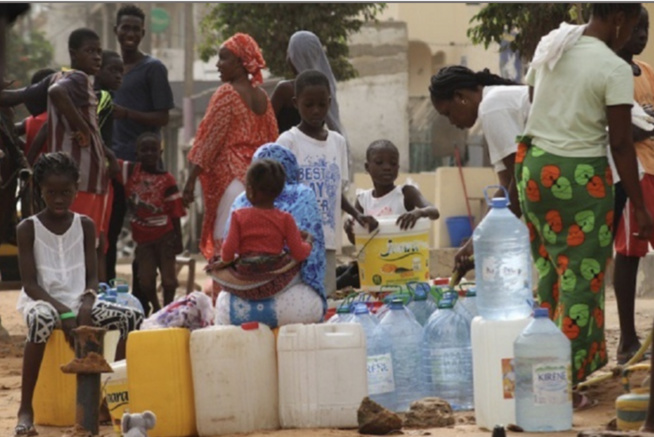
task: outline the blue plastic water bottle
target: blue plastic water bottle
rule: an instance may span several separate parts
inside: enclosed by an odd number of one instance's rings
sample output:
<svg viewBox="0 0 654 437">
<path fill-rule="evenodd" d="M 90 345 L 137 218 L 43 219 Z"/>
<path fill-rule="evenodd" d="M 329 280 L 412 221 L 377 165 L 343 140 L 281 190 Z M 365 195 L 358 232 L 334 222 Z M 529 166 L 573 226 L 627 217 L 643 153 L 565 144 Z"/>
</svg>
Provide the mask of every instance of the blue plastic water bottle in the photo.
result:
<svg viewBox="0 0 654 437">
<path fill-rule="evenodd" d="M 518 426 L 529 432 L 553 432 L 571 430 L 573 411 L 571 385 L 571 342 L 549 318 L 547 309 L 537 308 L 534 312 L 534 318 L 514 342 L 514 364 L 516 387 L 515 391 L 516 421 Z"/>
<path fill-rule="evenodd" d="M 433 314 L 424 329 L 422 345 L 422 361 L 423 365 L 422 378 L 428 389 L 427 395 L 441 398 L 447 400 L 454 411 L 467 410 L 473 409 L 473 385 L 472 352 L 470 338 L 470 326 L 466 318 L 454 311 L 452 301 L 444 298 L 439 304 L 438 311 Z"/>
<path fill-rule="evenodd" d="M 433 300 L 429 299 L 429 285 L 425 283 L 426 287 L 416 285 L 414 288 L 410 287 L 414 293 L 412 301 L 406 307 L 411 310 L 419 324 L 423 327 L 431 315 L 437 308 L 437 304 Z"/>
<path fill-rule="evenodd" d="M 486 319 L 503 320 L 521 319 L 530 316 L 533 305 L 532 284 L 532 261 L 530 249 L 529 230 L 509 209 L 508 190 L 499 186 L 490 186 L 484 191 L 491 210 L 473 232 L 473 242 L 475 258 L 475 273 L 477 289 L 477 307 L 479 314 Z M 488 198 L 488 190 L 500 187 L 504 190 L 505 198 Z"/>
<path fill-rule="evenodd" d="M 129 287 L 125 284 L 120 284 L 116 286 L 116 303 L 133 309 L 138 311 L 144 314 L 144 310 L 141 303 L 138 298 L 137 298 L 129 292 Z"/>
<path fill-rule="evenodd" d="M 115 289 L 111 288 L 108 284 L 104 283 L 99 284 L 100 293 L 98 293 L 97 299 L 100 300 L 111 303 L 117 303 L 117 293 Z"/>
<path fill-rule="evenodd" d="M 423 329 L 410 311 L 404 305 L 401 299 L 393 299 L 389 306 L 389 310 L 382 319 L 374 332 L 375 345 L 382 342 L 391 345 L 392 355 L 392 365 L 395 390 L 372 397 L 377 402 L 389 409 L 396 412 L 403 412 L 408 411 L 410 403 L 423 397 L 423 382 L 420 377 L 420 349 Z"/>
<path fill-rule="evenodd" d="M 350 322 L 352 317 L 351 310 L 349 305 L 340 305 L 337 309 L 335 314 L 327 320 L 327 323 L 345 323 Z"/>
</svg>

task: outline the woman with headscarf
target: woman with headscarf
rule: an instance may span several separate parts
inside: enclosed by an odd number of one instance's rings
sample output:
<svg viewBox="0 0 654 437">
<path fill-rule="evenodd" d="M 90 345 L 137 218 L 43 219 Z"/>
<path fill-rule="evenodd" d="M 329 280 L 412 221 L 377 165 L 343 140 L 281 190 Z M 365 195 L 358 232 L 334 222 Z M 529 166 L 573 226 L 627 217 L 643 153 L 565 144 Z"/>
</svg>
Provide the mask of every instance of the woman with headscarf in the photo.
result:
<svg viewBox="0 0 654 437">
<path fill-rule="evenodd" d="M 226 222 L 229 217 L 229 208 L 236 197 L 245 190 L 243 180 L 254 153 L 259 146 L 276 139 L 278 135 L 277 123 L 271 103 L 266 94 L 259 86 L 263 81 L 261 70 L 266 66 L 259 47 L 255 40 L 247 34 L 237 33 L 221 45 L 217 67 L 223 84 L 218 88 L 212 97 L 204 117 L 201 122 L 188 158 L 191 164 L 190 173 L 183 192 L 183 199 L 186 206 L 193 201 L 195 182 L 199 178 L 202 188 L 205 210 L 199 249 L 208 260 L 220 252 Z"/>
<path fill-rule="evenodd" d="M 308 258 L 302 262 L 300 273 L 283 289 L 270 297 L 262 299 L 245 299 L 225 291 L 221 292 L 216 301 L 216 323 L 237 325 L 253 321 L 264 323 L 273 328 L 292 323 L 316 323 L 322 319 L 326 310 L 326 301 L 324 285 L 325 265 L 325 250 L 321 214 L 313 190 L 299 182 L 299 167 L 296 157 L 289 149 L 274 143 L 262 145 L 256 152 L 252 160 L 271 159 L 283 164 L 286 175 L 286 181 L 283 191 L 276 199 L 274 204 L 275 208 L 291 214 L 300 230 L 305 231 L 312 236 L 312 249 Z M 252 206 L 244 193 L 239 195 L 232 206 L 231 211 Z M 226 231 L 230 228 L 227 222 Z"/>
<path fill-rule="evenodd" d="M 330 85 L 331 103 L 326 122 L 328 128 L 344 135 L 340 120 L 338 103 L 336 95 L 336 81 L 320 39 L 312 32 L 303 30 L 294 33 L 290 38 L 287 53 L 287 62 L 295 76 L 306 70 L 318 70 L 327 76 Z M 293 102 L 294 94 L 294 80 L 286 80 L 278 83 L 272 95 L 271 100 L 278 122 L 278 126 L 280 134 L 299 124 L 301 120 L 299 113 Z"/>
</svg>

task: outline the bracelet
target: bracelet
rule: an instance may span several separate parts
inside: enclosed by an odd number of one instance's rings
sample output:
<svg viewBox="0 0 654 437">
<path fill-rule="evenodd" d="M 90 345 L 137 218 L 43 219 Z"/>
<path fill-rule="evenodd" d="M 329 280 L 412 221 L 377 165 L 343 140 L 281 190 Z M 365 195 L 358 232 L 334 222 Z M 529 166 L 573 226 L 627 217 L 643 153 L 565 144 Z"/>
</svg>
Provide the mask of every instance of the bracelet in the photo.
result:
<svg viewBox="0 0 654 437">
<path fill-rule="evenodd" d="M 66 312 L 59 315 L 61 321 L 65 320 L 75 318 L 77 317 L 75 313 L 71 311 L 68 311 L 70 312 Z"/>
</svg>

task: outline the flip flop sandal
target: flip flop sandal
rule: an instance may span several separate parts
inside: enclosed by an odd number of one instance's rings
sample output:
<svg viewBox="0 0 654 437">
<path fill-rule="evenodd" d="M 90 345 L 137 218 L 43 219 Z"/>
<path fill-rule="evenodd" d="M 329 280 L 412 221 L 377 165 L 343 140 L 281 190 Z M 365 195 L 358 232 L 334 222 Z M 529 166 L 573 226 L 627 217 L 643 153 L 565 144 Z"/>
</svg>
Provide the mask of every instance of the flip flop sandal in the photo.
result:
<svg viewBox="0 0 654 437">
<path fill-rule="evenodd" d="M 14 437 L 29 437 L 36 436 L 39 434 L 38 433 L 33 425 L 19 424 L 15 427 L 14 432 Z"/>
<path fill-rule="evenodd" d="M 593 408 L 599 404 L 599 401 L 596 399 L 591 399 L 585 395 L 584 394 L 580 394 L 581 398 L 581 401 L 579 405 L 573 407 L 573 411 L 577 412 Z"/>
</svg>

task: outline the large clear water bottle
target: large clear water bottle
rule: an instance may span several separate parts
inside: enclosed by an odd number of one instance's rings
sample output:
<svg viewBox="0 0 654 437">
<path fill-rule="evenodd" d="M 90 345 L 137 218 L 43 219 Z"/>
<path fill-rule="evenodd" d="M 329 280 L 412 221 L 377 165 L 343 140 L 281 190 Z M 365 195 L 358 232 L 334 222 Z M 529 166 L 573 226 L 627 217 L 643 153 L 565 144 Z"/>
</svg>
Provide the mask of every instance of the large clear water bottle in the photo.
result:
<svg viewBox="0 0 654 437">
<path fill-rule="evenodd" d="M 351 309 L 349 305 L 340 305 L 337 309 L 334 315 L 328 319 L 327 323 L 347 323 L 351 321 L 352 316 Z"/>
<path fill-rule="evenodd" d="M 375 344 L 384 343 L 391 346 L 392 356 L 392 365 L 395 390 L 377 395 L 371 398 L 388 409 L 397 412 L 408 412 L 411 402 L 423 398 L 423 382 L 420 377 L 420 350 L 423 329 L 410 311 L 404 305 L 401 299 L 394 299 L 389 306 L 389 310 L 382 319 L 374 332 Z"/>
<path fill-rule="evenodd" d="M 424 329 L 422 348 L 423 379 L 428 388 L 428 396 L 434 396 L 447 400 L 455 411 L 473 409 L 473 382 L 472 353 L 470 335 L 470 326 L 467 319 L 453 310 L 453 302 L 448 299 L 443 299 L 439 304 L 438 310 L 430 319 Z"/>
<path fill-rule="evenodd" d="M 414 315 L 420 325 L 424 326 L 431 315 L 437 308 L 437 304 L 433 300 L 429 299 L 429 287 L 425 288 L 421 287 L 416 287 L 413 291 L 414 295 L 412 301 L 406 306 Z"/>
<path fill-rule="evenodd" d="M 503 187 L 506 197 L 489 199 L 487 194 L 489 189 L 499 188 L 499 186 L 486 187 L 485 194 L 491 209 L 475 230 L 473 234 L 473 241 L 475 261 L 475 273 L 477 289 L 477 308 L 480 315 L 485 318 L 499 320 L 513 320 L 530 316 L 533 304 L 532 283 L 532 264 L 528 227 L 509 210 L 508 192 Z"/>
<path fill-rule="evenodd" d="M 116 303 L 120 305 L 128 307 L 145 314 L 143 307 L 141 303 L 138 298 L 137 298 L 129 292 L 129 286 L 125 284 L 119 284 L 115 286 L 116 296 Z"/>
<path fill-rule="evenodd" d="M 367 364 L 368 393 L 370 398 L 377 402 L 381 394 L 395 393 L 395 384 L 392 361 L 392 350 L 391 345 L 384 336 L 379 333 L 375 334 L 375 330 L 379 322 L 376 317 L 370 314 L 367 305 L 360 303 L 355 305 L 355 307 L 351 322 L 361 324 L 366 338 Z"/>
<path fill-rule="evenodd" d="M 376 317 L 371 314 L 368 307 L 365 303 L 356 303 L 354 306 L 354 310 L 351 315 L 349 322 L 358 323 L 362 325 L 367 340 L 372 337 L 373 332 L 379 322 Z"/>
<path fill-rule="evenodd" d="M 571 430 L 573 412 L 571 388 L 571 345 L 569 340 L 549 318 L 547 309 L 539 308 L 535 310 L 533 321 L 527 326 L 514 342 L 514 363 L 516 387 L 515 391 L 516 421 L 518 426 L 529 432 L 551 432 Z"/>
<path fill-rule="evenodd" d="M 476 288 L 469 288 L 465 293 L 464 297 L 458 299 L 455 305 L 454 310 L 466 318 L 470 324 L 474 318 L 478 315 L 478 312 L 476 302 Z"/>
</svg>

